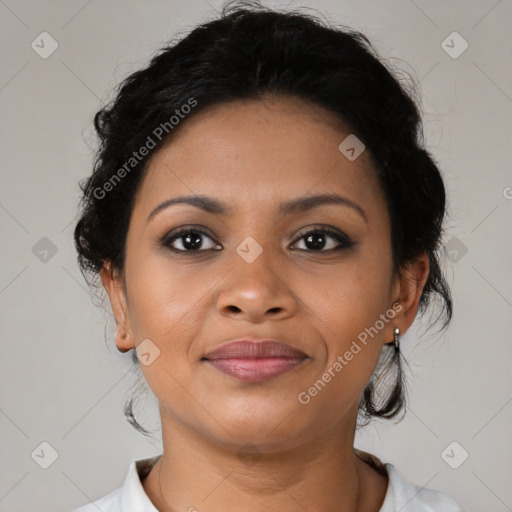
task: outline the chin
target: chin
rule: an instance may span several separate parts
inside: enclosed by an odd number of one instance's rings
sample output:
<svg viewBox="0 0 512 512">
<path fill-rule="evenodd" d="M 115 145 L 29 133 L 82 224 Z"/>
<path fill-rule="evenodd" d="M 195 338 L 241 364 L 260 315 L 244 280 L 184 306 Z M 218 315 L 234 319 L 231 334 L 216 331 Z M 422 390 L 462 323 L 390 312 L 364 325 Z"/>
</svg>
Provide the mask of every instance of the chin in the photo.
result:
<svg viewBox="0 0 512 512">
<path fill-rule="evenodd" d="M 296 417 L 292 417 L 289 411 L 275 409 L 271 410 L 266 409 L 258 413 L 253 410 L 245 415 L 239 412 L 236 417 L 219 415 L 214 416 L 220 424 L 215 423 L 214 432 L 210 431 L 207 435 L 214 438 L 217 442 L 238 450 L 245 446 L 247 450 L 251 452 L 251 445 L 261 453 L 270 453 L 290 449 L 308 440 L 307 432 L 314 431 L 314 425 L 299 424 Z"/>
</svg>

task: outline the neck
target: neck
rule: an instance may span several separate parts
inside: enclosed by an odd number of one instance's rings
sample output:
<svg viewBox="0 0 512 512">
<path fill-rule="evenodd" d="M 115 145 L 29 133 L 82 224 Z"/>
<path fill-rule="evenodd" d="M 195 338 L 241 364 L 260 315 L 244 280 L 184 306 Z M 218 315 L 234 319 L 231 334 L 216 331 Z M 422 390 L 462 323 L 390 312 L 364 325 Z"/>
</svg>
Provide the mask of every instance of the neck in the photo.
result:
<svg viewBox="0 0 512 512">
<path fill-rule="evenodd" d="M 215 443 L 199 434 L 193 433 L 181 424 L 162 416 L 162 427 L 164 451 L 147 478 L 143 482 L 143 487 L 156 508 L 161 512 L 169 512 L 179 510 L 222 510 L 226 512 L 238 512 L 242 507 L 246 512 L 274 510 L 321 512 L 329 511 L 378 512 L 387 488 L 387 478 L 380 475 L 356 456 L 353 449 L 354 431 L 339 428 L 324 433 L 312 441 L 284 449 L 273 449 L 267 445 L 257 444 L 261 449 L 246 443 L 244 452 L 237 447 Z"/>
</svg>

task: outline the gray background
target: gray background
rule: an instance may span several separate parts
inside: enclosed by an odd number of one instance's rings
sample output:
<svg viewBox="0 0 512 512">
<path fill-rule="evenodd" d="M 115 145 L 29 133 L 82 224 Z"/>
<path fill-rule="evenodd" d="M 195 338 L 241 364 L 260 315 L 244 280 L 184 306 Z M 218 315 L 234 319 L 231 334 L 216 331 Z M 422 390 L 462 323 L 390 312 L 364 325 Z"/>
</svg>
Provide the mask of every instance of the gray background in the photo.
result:
<svg viewBox="0 0 512 512">
<path fill-rule="evenodd" d="M 90 172 L 94 138 L 91 130 L 93 113 L 112 96 L 112 87 L 146 62 L 169 38 L 214 15 L 221 2 L 213 0 L 165 1 L 44 1 L 0 0 L 2 63 L 0 70 L 1 160 L 0 219 L 2 234 L 2 263 L 0 272 L 1 350 L 0 444 L 1 448 L 0 511 L 65 511 L 108 493 L 122 484 L 130 461 L 160 453 L 160 441 L 149 442 L 125 421 L 121 405 L 136 388 L 137 376 L 130 371 L 130 354 L 118 354 L 113 341 L 114 327 L 109 304 L 93 299 L 78 269 L 71 235 L 78 197 L 78 181 Z M 449 193 L 450 215 L 445 243 L 451 253 L 447 268 L 456 306 L 454 319 L 446 334 L 427 337 L 417 344 L 413 329 L 403 338 L 402 347 L 414 373 L 409 375 L 410 407 L 402 423 L 375 423 L 357 435 L 356 445 L 394 464 L 408 481 L 446 491 L 470 511 L 512 511 L 512 462 L 511 307 L 511 122 L 512 102 L 511 1 L 452 2 L 415 0 L 358 1 L 352 0 L 321 0 L 313 2 L 263 2 L 268 6 L 308 5 L 325 13 L 331 20 L 352 26 L 368 35 L 382 55 L 420 81 L 427 143 L 444 172 Z M 145 427 L 159 429 L 155 397 L 147 393 L 135 410 Z M 45 30 L 58 42 L 58 49 L 44 60 L 30 45 Z M 447 53 L 441 43 L 455 30 L 470 44 L 457 59 Z M 39 465 L 51 459 L 52 448 L 59 456 L 46 470 Z M 447 39 L 453 53 L 461 50 L 461 41 Z M 449 466 L 461 462 L 465 451 L 470 455 L 456 470 Z"/>
</svg>

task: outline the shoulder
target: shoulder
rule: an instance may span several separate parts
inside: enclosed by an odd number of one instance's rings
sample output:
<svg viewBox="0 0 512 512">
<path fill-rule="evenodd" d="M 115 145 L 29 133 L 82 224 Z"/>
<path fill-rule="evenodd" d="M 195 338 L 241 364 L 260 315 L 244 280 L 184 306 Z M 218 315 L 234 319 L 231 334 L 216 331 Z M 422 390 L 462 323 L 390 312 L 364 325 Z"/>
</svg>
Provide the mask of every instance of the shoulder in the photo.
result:
<svg viewBox="0 0 512 512">
<path fill-rule="evenodd" d="M 118 512 L 122 510 L 121 505 L 121 497 L 123 488 L 121 487 L 95 501 L 72 510 L 71 512 L 98 512 L 99 509 L 103 512 Z"/>
<path fill-rule="evenodd" d="M 157 456 L 139 460 L 133 460 L 130 464 L 123 486 L 96 500 L 73 510 L 71 512 L 103 512 L 158 512 L 144 491 L 141 481 L 148 473 L 160 456 Z"/>
<path fill-rule="evenodd" d="M 447 495 L 441 492 L 430 488 L 417 486 L 403 479 L 396 468 L 391 463 L 383 463 L 377 456 L 354 448 L 355 455 L 368 464 L 381 474 L 387 474 L 388 478 L 388 485 L 384 500 L 378 512 L 465 512 L 460 504 Z"/>
<path fill-rule="evenodd" d="M 425 487 L 416 486 L 403 479 L 395 467 L 387 462 L 384 466 L 388 474 L 389 479 L 388 490 L 381 508 L 378 512 L 394 512 L 398 511 L 405 512 L 464 512 L 462 506 L 452 498 L 440 491 Z"/>
</svg>

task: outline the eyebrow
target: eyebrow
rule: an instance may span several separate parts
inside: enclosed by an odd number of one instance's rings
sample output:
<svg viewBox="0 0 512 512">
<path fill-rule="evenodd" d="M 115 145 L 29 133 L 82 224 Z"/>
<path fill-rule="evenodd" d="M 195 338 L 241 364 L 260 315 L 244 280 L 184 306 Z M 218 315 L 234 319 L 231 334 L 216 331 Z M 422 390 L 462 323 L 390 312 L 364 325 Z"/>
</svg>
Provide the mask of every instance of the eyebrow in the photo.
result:
<svg viewBox="0 0 512 512">
<path fill-rule="evenodd" d="M 284 214 L 302 213 L 310 210 L 322 205 L 336 205 L 347 206 L 357 211 L 364 220 L 368 222 L 367 216 L 364 210 L 355 202 L 345 197 L 332 193 L 327 194 L 318 194 L 301 197 L 284 202 L 279 207 L 279 211 Z M 200 209 L 208 213 L 231 215 L 233 214 L 233 209 L 225 204 L 211 197 L 199 195 L 194 195 L 190 196 L 180 196 L 164 201 L 152 210 L 147 219 L 147 223 L 160 212 L 169 207 L 176 204 L 188 204 Z"/>
</svg>

